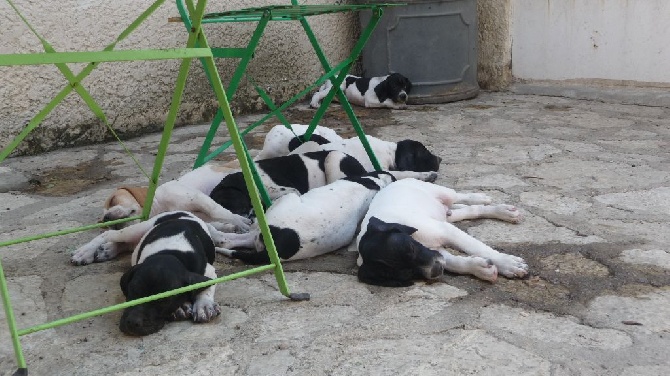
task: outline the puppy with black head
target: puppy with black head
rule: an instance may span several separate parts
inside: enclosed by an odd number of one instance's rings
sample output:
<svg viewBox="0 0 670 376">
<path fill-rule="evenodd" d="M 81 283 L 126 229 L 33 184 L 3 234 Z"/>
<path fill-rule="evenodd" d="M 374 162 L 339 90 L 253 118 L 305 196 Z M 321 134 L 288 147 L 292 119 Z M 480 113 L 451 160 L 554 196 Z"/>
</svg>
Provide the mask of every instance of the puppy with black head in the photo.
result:
<svg viewBox="0 0 670 376">
<path fill-rule="evenodd" d="M 368 172 L 356 158 L 337 150 L 322 150 L 260 160 L 256 162 L 258 174 L 267 190 L 269 197 L 273 200 L 289 193 L 304 194 L 313 189 L 333 182 L 341 178 L 361 176 Z M 235 214 L 242 215 L 250 214 L 252 207 L 250 197 L 241 171 L 225 176 L 211 192 L 210 197 L 218 204 Z M 392 171 L 389 173 L 400 179 L 410 177 L 433 182 L 437 177 L 437 173 L 430 171 L 415 172 L 411 171 L 404 172 Z"/>
<path fill-rule="evenodd" d="M 411 81 L 406 77 L 398 73 L 393 73 L 386 76 L 368 78 L 351 75 L 347 75 L 340 88 L 344 93 L 350 103 L 369 108 L 383 108 L 402 109 L 406 108 L 408 96 L 412 87 Z M 314 108 L 318 108 L 322 99 L 325 98 L 332 87 L 332 83 L 328 79 L 313 96 L 309 106 Z"/>
<path fill-rule="evenodd" d="M 411 177 L 411 172 L 435 172 L 439 170 L 441 158 L 433 153 L 421 142 L 408 139 L 396 142 L 386 141 L 369 135 L 365 136 L 383 171 L 405 172 L 409 174 L 395 174 L 396 178 Z M 375 171 L 372 163 L 358 136 L 347 139 L 321 144 L 310 141 L 301 145 L 291 152 L 291 154 L 299 154 L 323 150 L 338 150 L 352 156 L 362 164 L 366 171 Z"/>
<path fill-rule="evenodd" d="M 153 221 L 153 227 L 146 232 L 135 249 L 131 258 L 131 269 L 124 273 L 120 282 L 121 288 L 127 300 L 134 300 L 217 278 L 213 264 L 215 257 L 215 248 L 208 225 L 197 217 L 187 212 L 169 212 L 158 216 Z M 129 335 L 148 335 L 161 329 L 166 321 L 173 319 L 185 319 L 192 318 L 194 322 L 207 322 L 221 313 L 220 307 L 214 300 L 215 284 L 200 290 L 195 290 L 127 308 L 123 313 L 120 324 L 120 330 Z"/>
<path fill-rule="evenodd" d="M 102 260 L 94 258 L 110 259 L 109 255 L 125 251 L 134 246 L 131 262 L 132 267 L 123 274 L 120 283 L 123 294 L 130 301 L 217 278 L 213 264 L 215 256 L 215 240 L 220 241 L 217 230 L 189 212 L 177 211 L 159 214 L 149 220 L 132 225 L 119 230 L 107 230 L 76 251 L 80 260 L 88 262 Z M 213 301 L 215 285 L 129 307 L 123 313 L 119 328 L 126 334 L 139 336 L 154 333 L 161 329 L 167 321 L 192 318 L 194 322 L 207 322 L 220 314 L 219 305 Z"/>
<path fill-rule="evenodd" d="M 442 276 L 444 270 L 461 274 L 471 274 L 483 280 L 495 281 L 499 273 L 510 278 L 524 277 L 528 272 L 528 266 L 522 258 L 499 252 L 456 227 L 452 223 L 466 219 L 491 218 L 518 224 L 522 216 L 515 206 L 501 204 L 492 206 L 490 196 L 478 193 L 460 193 L 442 186 L 412 179 L 405 179 L 392 183 L 380 191 L 371 202 L 368 212 L 361 224 L 361 230 L 356 240 L 356 244 L 359 255 L 359 280 L 365 283 L 384 286 L 411 286 L 414 279 L 434 279 Z M 452 255 L 444 247 L 454 248 L 469 255 L 468 257 Z"/>
</svg>

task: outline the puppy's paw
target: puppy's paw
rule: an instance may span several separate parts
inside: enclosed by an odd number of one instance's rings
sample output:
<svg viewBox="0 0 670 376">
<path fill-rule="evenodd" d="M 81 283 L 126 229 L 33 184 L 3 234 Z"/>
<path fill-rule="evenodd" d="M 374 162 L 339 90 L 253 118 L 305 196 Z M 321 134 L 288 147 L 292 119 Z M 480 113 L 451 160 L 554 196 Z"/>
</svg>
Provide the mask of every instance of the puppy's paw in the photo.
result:
<svg viewBox="0 0 670 376">
<path fill-rule="evenodd" d="M 222 313 L 219 305 L 210 298 L 198 298 L 193 306 L 192 317 L 194 322 L 208 322 Z"/>
<path fill-rule="evenodd" d="M 437 172 L 431 171 L 432 172 L 427 172 L 423 180 L 426 182 L 431 182 L 431 183 L 436 181 L 438 176 Z"/>
<path fill-rule="evenodd" d="M 215 252 L 219 253 L 231 258 L 233 257 L 233 255 L 236 251 L 233 250 L 226 247 L 219 246 L 219 244 L 217 244 L 215 248 Z"/>
<path fill-rule="evenodd" d="M 71 263 L 75 265 L 87 265 L 94 262 L 102 262 L 110 260 L 114 258 L 118 255 L 119 251 L 117 244 L 112 242 L 105 242 L 96 247 L 84 246 L 74 252 L 71 257 Z"/>
<path fill-rule="evenodd" d="M 232 233 L 236 231 L 237 230 L 237 226 L 233 224 L 229 223 L 215 222 L 210 222 L 211 225 L 217 230 L 226 233 Z"/>
<path fill-rule="evenodd" d="M 186 302 L 180 307 L 172 314 L 172 319 L 173 321 L 177 321 L 189 319 L 193 317 L 193 306 L 191 302 Z"/>
<path fill-rule="evenodd" d="M 231 219 L 231 223 L 236 227 L 236 232 L 248 232 L 250 228 L 250 226 L 253 221 L 249 218 L 238 215 L 236 215 Z"/>
<path fill-rule="evenodd" d="M 489 260 L 479 257 L 474 256 L 469 258 L 471 271 L 471 274 L 480 279 L 492 282 L 496 282 L 498 275 L 498 270 L 496 266 Z"/>
<path fill-rule="evenodd" d="M 503 204 L 495 205 L 495 218 L 512 223 L 520 223 L 523 217 L 521 213 L 515 206 Z"/>
<path fill-rule="evenodd" d="M 71 256 L 71 263 L 78 266 L 87 265 L 93 262 L 95 258 L 95 249 L 91 249 L 84 246 L 74 251 L 74 252 Z"/>
<path fill-rule="evenodd" d="M 493 258 L 492 257 L 492 261 L 497 267 L 499 273 L 508 278 L 522 278 L 528 274 L 528 266 L 523 258 L 507 254 L 501 254 Z"/>
</svg>

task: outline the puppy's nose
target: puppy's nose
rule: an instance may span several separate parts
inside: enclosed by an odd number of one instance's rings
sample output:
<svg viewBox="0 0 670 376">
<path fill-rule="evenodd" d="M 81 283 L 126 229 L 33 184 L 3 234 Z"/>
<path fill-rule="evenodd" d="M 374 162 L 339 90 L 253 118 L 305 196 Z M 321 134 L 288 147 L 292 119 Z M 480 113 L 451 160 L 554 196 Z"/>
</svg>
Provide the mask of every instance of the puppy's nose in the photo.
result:
<svg viewBox="0 0 670 376">
<path fill-rule="evenodd" d="M 403 101 L 406 101 L 407 99 L 407 94 L 405 92 L 401 92 L 399 95 L 399 99 Z"/>
</svg>

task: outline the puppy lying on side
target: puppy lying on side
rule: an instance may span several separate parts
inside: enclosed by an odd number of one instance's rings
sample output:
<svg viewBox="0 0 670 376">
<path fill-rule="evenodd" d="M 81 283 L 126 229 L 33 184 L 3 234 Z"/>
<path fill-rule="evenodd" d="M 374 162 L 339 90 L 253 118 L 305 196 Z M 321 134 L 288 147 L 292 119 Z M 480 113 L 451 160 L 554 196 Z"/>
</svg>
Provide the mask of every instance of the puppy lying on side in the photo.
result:
<svg viewBox="0 0 670 376">
<path fill-rule="evenodd" d="M 259 155 L 265 157 L 257 159 L 271 158 L 279 156 L 283 153 L 300 154 L 308 152 L 324 150 L 339 150 L 356 158 L 364 167 L 368 171 L 374 171 L 371 161 L 358 137 L 343 139 L 328 128 L 321 126 L 316 127 L 312 138 L 303 144 L 300 136 L 304 135 L 308 125 L 293 124 L 293 132 L 282 125 L 277 125 L 270 130 L 266 137 L 263 149 Z M 391 142 L 367 135 L 367 139 L 381 166 L 382 170 L 389 171 L 417 171 L 422 172 L 439 170 L 441 158 L 431 153 L 422 142 L 411 140 L 404 140 L 397 142 Z"/>
<path fill-rule="evenodd" d="M 301 196 L 292 193 L 281 197 L 267 210 L 266 217 L 279 257 L 283 260 L 294 260 L 312 257 L 334 251 L 349 244 L 354 238 L 357 227 L 367 210 L 369 203 L 378 191 L 395 180 L 392 175 L 385 172 L 374 172 L 363 176 L 344 178 L 322 187 L 313 189 Z M 245 234 L 224 234 L 221 242 L 217 243 L 217 251 L 233 258 L 239 259 L 248 264 L 265 264 L 269 261 L 262 235 L 257 228 Z M 251 251 L 231 250 L 238 247 L 255 248 Z"/>
<path fill-rule="evenodd" d="M 350 103 L 369 108 L 378 108 L 383 107 L 395 109 L 402 109 L 406 108 L 406 104 L 412 85 L 409 79 L 398 73 L 393 73 L 386 76 L 368 78 L 351 75 L 346 76 L 340 87 Z M 325 98 L 332 87 L 332 83 L 328 79 L 313 96 L 310 105 L 313 108 L 318 108 L 322 99 Z"/>
<path fill-rule="evenodd" d="M 353 157 L 339 151 L 318 151 L 272 158 L 257 161 L 257 171 L 271 199 L 273 200 L 288 193 L 304 194 L 313 189 L 333 182 L 341 178 L 361 176 L 367 173 L 363 166 Z M 217 203 L 235 214 L 244 215 L 250 214 L 252 206 L 242 172 L 235 172 L 224 177 L 218 185 L 212 190 L 210 197 Z M 389 173 L 400 179 L 410 177 L 433 182 L 437 177 L 436 172 L 391 171 Z"/>
<path fill-rule="evenodd" d="M 248 218 L 232 213 L 218 204 L 208 196 L 222 178 L 234 171 L 239 171 L 224 165 L 208 164 L 187 173 L 176 180 L 166 182 L 157 187 L 149 216 L 151 218 L 163 212 L 179 210 L 189 211 L 198 217 L 220 229 L 231 231 L 248 231 L 251 222 Z M 113 192 L 105 202 L 101 221 L 105 222 L 138 215 L 142 212 L 147 190 L 147 187 L 121 187 Z M 132 223 L 126 222 L 112 226 L 112 228 L 119 229 L 127 226 Z"/>
<path fill-rule="evenodd" d="M 405 179 L 393 183 L 383 189 L 375 196 L 363 221 L 356 243 L 359 254 L 359 280 L 369 284 L 394 287 L 412 285 L 415 278 L 435 279 L 443 275 L 443 269 L 455 273 L 472 274 L 481 279 L 495 281 L 499 273 L 507 277 L 524 277 L 527 273 L 528 267 L 522 258 L 498 252 L 454 226 L 453 222 L 466 219 L 493 218 L 517 224 L 521 219 L 519 211 L 511 205 L 480 205 L 490 203 L 491 199 L 484 194 L 470 193 L 458 193 L 448 188 L 412 179 Z M 470 257 L 454 256 L 441 248 L 451 247 L 471 255 Z"/>
<path fill-rule="evenodd" d="M 213 264 L 215 257 L 215 249 L 213 237 L 219 241 L 218 231 L 190 213 L 181 211 L 163 213 L 147 221 L 141 222 L 120 230 L 109 230 L 99 235 L 87 244 L 79 248 L 72 256 L 72 262 L 77 265 L 104 261 L 114 258 L 119 253 L 135 247 L 131 259 L 132 268 L 124 273 L 120 282 L 123 293 L 127 300 L 132 300 L 210 280 L 217 277 Z M 206 288 L 176 295 L 127 308 L 123 313 L 120 324 L 121 332 L 132 335 L 145 335 L 157 332 L 170 320 L 192 318 L 194 322 L 207 322 L 220 314 L 220 306 L 213 301 L 215 284 Z"/>
<path fill-rule="evenodd" d="M 308 125 L 300 124 L 291 124 L 291 130 L 284 125 L 280 124 L 271 128 L 265 137 L 263 146 L 260 152 L 254 158 L 255 161 L 287 155 L 296 148 L 306 141 L 302 137 L 308 129 Z M 344 140 L 333 130 L 323 126 L 317 126 L 309 140 L 321 144 Z"/>
</svg>

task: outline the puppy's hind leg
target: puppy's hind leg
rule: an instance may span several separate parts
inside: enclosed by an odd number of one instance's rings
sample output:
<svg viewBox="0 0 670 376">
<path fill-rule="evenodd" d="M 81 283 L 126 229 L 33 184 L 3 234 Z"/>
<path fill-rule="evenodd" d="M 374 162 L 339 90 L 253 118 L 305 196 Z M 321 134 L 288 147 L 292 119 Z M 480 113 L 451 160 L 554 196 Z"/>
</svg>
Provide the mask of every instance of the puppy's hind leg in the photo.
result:
<svg viewBox="0 0 670 376">
<path fill-rule="evenodd" d="M 496 205 L 468 205 L 454 204 L 451 208 L 447 217 L 447 221 L 451 223 L 464 220 L 485 218 L 496 219 L 512 223 L 519 223 L 522 219 L 522 214 L 515 206 L 502 204 Z"/>
<path fill-rule="evenodd" d="M 75 265 L 86 265 L 95 262 L 102 262 L 110 260 L 118 256 L 119 254 L 132 251 L 135 245 L 141 240 L 142 236 L 154 226 L 155 219 L 150 220 L 134 224 L 119 230 L 108 230 L 97 236 L 88 243 L 80 247 L 74 251 L 71 257 L 71 263 Z"/>
<path fill-rule="evenodd" d="M 449 246 L 473 256 L 478 256 L 482 258 L 491 260 L 493 264 L 497 267 L 499 273 L 509 278 L 522 277 L 528 273 L 528 266 L 522 258 L 497 251 L 448 222 L 442 222 L 443 231 L 440 237 L 443 246 Z"/>
<path fill-rule="evenodd" d="M 498 275 L 496 266 L 489 260 L 475 256 L 470 256 L 466 257 L 453 255 L 444 250 L 438 250 L 444 259 L 443 266 L 447 271 L 459 274 L 471 274 L 480 279 L 492 282 L 496 281 Z"/>
<path fill-rule="evenodd" d="M 226 233 L 218 231 L 212 231 L 210 230 L 212 239 L 216 247 L 223 249 L 246 248 L 255 248 L 255 240 L 258 234 L 258 231 L 253 231 L 241 234 L 235 233 Z M 230 255 L 223 251 L 219 251 L 229 257 Z"/>
<path fill-rule="evenodd" d="M 234 226 L 238 231 L 247 232 L 252 221 L 250 219 L 233 213 L 218 204 L 208 196 L 199 191 L 189 190 L 185 198 L 183 196 L 185 206 L 182 210 L 190 211 L 195 215 L 207 222 L 218 223 L 217 228 L 224 228 L 223 225 L 228 223 Z"/>
<path fill-rule="evenodd" d="M 310 107 L 314 108 L 318 108 L 322 99 L 326 97 L 327 93 L 329 92 L 332 87 L 332 84 L 330 80 L 327 80 L 319 89 L 317 92 L 315 92 L 312 98 L 310 103 Z"/>
</svg>

